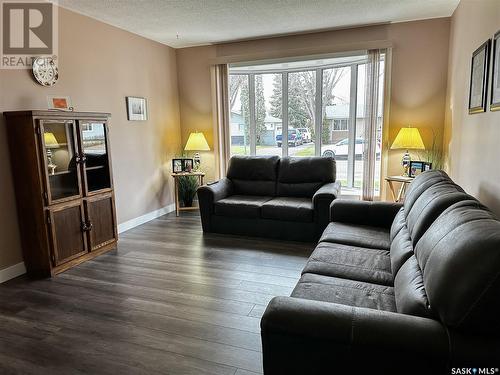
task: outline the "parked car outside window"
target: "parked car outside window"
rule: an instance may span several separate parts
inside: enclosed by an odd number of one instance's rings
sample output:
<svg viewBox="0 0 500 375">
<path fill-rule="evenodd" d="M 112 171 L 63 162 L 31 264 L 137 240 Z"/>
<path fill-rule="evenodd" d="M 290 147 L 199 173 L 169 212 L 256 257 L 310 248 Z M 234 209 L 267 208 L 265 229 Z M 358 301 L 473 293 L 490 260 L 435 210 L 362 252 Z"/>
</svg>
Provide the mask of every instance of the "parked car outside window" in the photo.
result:
<svg viewBox="0 0 500 375">
<path fill-rule="evenodd" d="M 321 152 L 322 156 L 329 156 L 333 157 L 338 160 L 346 160 L 348 157 L 349 144 L 349 140 L 350 139 L 346 138 L 333 145 L 328 145 L 322 146 Z M 355 159 L 360 160 L 363 154 L 365 140 L 362 138 L 357 138 L 355 144 Z M 377 156 L 380 155 L 381 149 L 381 145 L 377 140 L 376 148 L 376 152 Z"/>
<path fill-rule="evenodd" d="M 312 136 L 311 131 L 307 128 L 297 128 L 297 130 L 299 130 L 301 132 L 303 140 L 303 143 L 308 143 L 312 142 Z"/>
<path fill-rule="evenodd" d="M 299 146 L 303 144 L 303 139 L 301 133 L 301 132 L 296 129 L 289 129 L 288 132 L 288 145 L 292 147 L 294 147 Z M 281 147 L 282 143 L 282 134 L 278 134 L 277 136 L 276 134 L 276 141 L 277 147 Z"/>
</svg>

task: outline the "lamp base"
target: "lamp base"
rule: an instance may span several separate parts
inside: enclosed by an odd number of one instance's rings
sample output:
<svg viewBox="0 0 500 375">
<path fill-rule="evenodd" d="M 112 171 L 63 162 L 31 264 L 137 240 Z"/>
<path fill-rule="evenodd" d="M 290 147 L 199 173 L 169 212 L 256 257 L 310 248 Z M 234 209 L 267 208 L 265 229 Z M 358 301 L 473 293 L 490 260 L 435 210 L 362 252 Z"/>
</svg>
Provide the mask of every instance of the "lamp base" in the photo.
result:
<svg viewBox="0 0 500 375">
<path fill-rule="evenodd" d="M 193 157 L 194 163 L 194 170 L 197 171 L 199 170 L 201 163 L 201 157 L 199 152 L 196 152 Z"/>
<path fill-rule="evenodd" d="M 402 162 L 401 163 L 404 169 L 403 177 L 408 177 L 409 175 L 409 170 L 411 159 L 411 157 L 408 151 L 408 149 L 404 154 L 402 158 Z"/>
</svg>

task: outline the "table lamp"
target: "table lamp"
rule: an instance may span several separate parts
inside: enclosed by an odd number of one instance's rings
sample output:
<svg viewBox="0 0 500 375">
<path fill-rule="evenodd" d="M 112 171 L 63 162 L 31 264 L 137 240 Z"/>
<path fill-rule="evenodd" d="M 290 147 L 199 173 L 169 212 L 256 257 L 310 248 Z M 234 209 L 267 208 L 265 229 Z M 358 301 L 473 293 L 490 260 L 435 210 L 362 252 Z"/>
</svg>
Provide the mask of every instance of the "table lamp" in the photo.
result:
<svg viewBox="0 0 500 375">
<path fill-rule="evenodd" d="M 201 159 L 199 151 L 209 151 L 210 148 L 203 133 L 201 132 L 192 132 L 189 137 L 184 150 L 187 151 L 196 151 L 193 158 L 194 160 L 194 170 L 198 170 L 201 163 Z"/>
<path fill-rule="evenodd" d="M 59 148 L 59 144 L 58 144 L 57 140 L 52 132 L 44 132 L 44 139 L 45 147 L 47 151 L 47 157 L 48 167 L 51 175 L 53 175 L 57 166 L 52 162 L 52 149 Z"/>
<path fill-rule="evenodd" d="M 404 168 L 404 176 L 408 176 L 409 165 L 411 160 L 411 156 L 407 150 L 414 149 L 424 150 L 425 148 L 424 144 L 418 129 L 409 126 L 407 127 L 401 128 L 394 141 L 390 149 L 405 149 L 406 151 L 403 156 L 402 161 L 402 165 Z"/>
</svg>

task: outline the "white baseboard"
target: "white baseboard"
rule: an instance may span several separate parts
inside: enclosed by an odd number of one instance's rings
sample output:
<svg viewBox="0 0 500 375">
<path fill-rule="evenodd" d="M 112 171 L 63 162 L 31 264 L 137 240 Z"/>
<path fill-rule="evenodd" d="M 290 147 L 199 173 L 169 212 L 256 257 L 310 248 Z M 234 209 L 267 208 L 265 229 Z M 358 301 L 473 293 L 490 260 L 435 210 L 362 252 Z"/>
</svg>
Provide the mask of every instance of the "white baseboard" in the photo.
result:
<svg viewBox="0 0 500 375">
<path fill-rule="evenodd" d="M 133 219 L 129 220 L 118 225 L 118 233 L 121 233 L 143 224 L 155 219 L 159 217 L 174 211 L 175 209 L 175 204 L 171 204 L 162 208 L 148 213 Z"/>
<path fill-rule="evenodd" d="M 1 270 L 0 271 L 0 283 L 2 283 L 9 280 L 24 274 L 26 273 L 26 270 L 24 262 L 19 263 Z"/>
<path fill-rule="evenodd" d="M 118 232 L 121 233 L 145 223 L 146 223 L 159 217 L 174 211 L 175 209 L 175 204 L 171 204 L 162 208 L 148 213 L 136 218 L 129 220 L 118 225 Z M 19 263 L 1 270 L 0 271 L 0 283 L 2 283 L 26 273 L 26 270 L 24 262 Z"/>
</svg>

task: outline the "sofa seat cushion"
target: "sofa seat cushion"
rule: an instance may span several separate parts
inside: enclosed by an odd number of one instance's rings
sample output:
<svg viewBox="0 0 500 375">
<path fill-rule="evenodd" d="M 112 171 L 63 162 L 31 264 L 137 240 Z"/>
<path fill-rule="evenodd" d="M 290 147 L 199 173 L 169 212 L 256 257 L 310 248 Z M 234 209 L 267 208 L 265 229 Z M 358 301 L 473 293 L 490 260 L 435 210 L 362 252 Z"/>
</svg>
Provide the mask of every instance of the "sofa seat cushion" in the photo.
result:
<svg viewBox="0 0 500 375">
<path fill-rule="evenodd" d="M 225 216 L 229 216 L 249 218 L 261 218 L 261 208 L 264 203 L 273 198 L 269 196 L 255 196 L 237 195 L 233 195 L 215 202 L 214 207 L 216 215 Z"/>
<path fill-rule="evenodd" d="M 312 199 L 308 198 L 284 197 L 277 197 L 265 202 L 262 206 L 262 212 L 261 214 L 263 218 L 287 221 L 309 222 L 313 222 L 313 212 L 314 214 Z"/>
<path fill-rule="evenodd" d="M 362 307 L 394 312 L 396 311 L 394 292 L 393 287 L 374 284 L 346 279 L 331 277 L 308 273 L 304 273 L 291 294 L 292 297 L 340 304 L 357 307 Z"/>
<path fill-rule="evenodd" d="M 391 270 L 391 263 L 389 253 L 387 250 L 365 248 L 348 245 L 325 242 L 320 242 L 309 259 L 302 273 L 311 273 L 334 277 L 344 278 L 376 284 L 393 286 L 393 276 Z"/>
<path fill-rule="evenodd" d="M 379 227 L 332 222 L 327 227 L 321 236 L 320 241 L 336 243 L 376 249 L 389 250 L 390 246 L 390 238 L 389 229 Z"/>
</svg>

